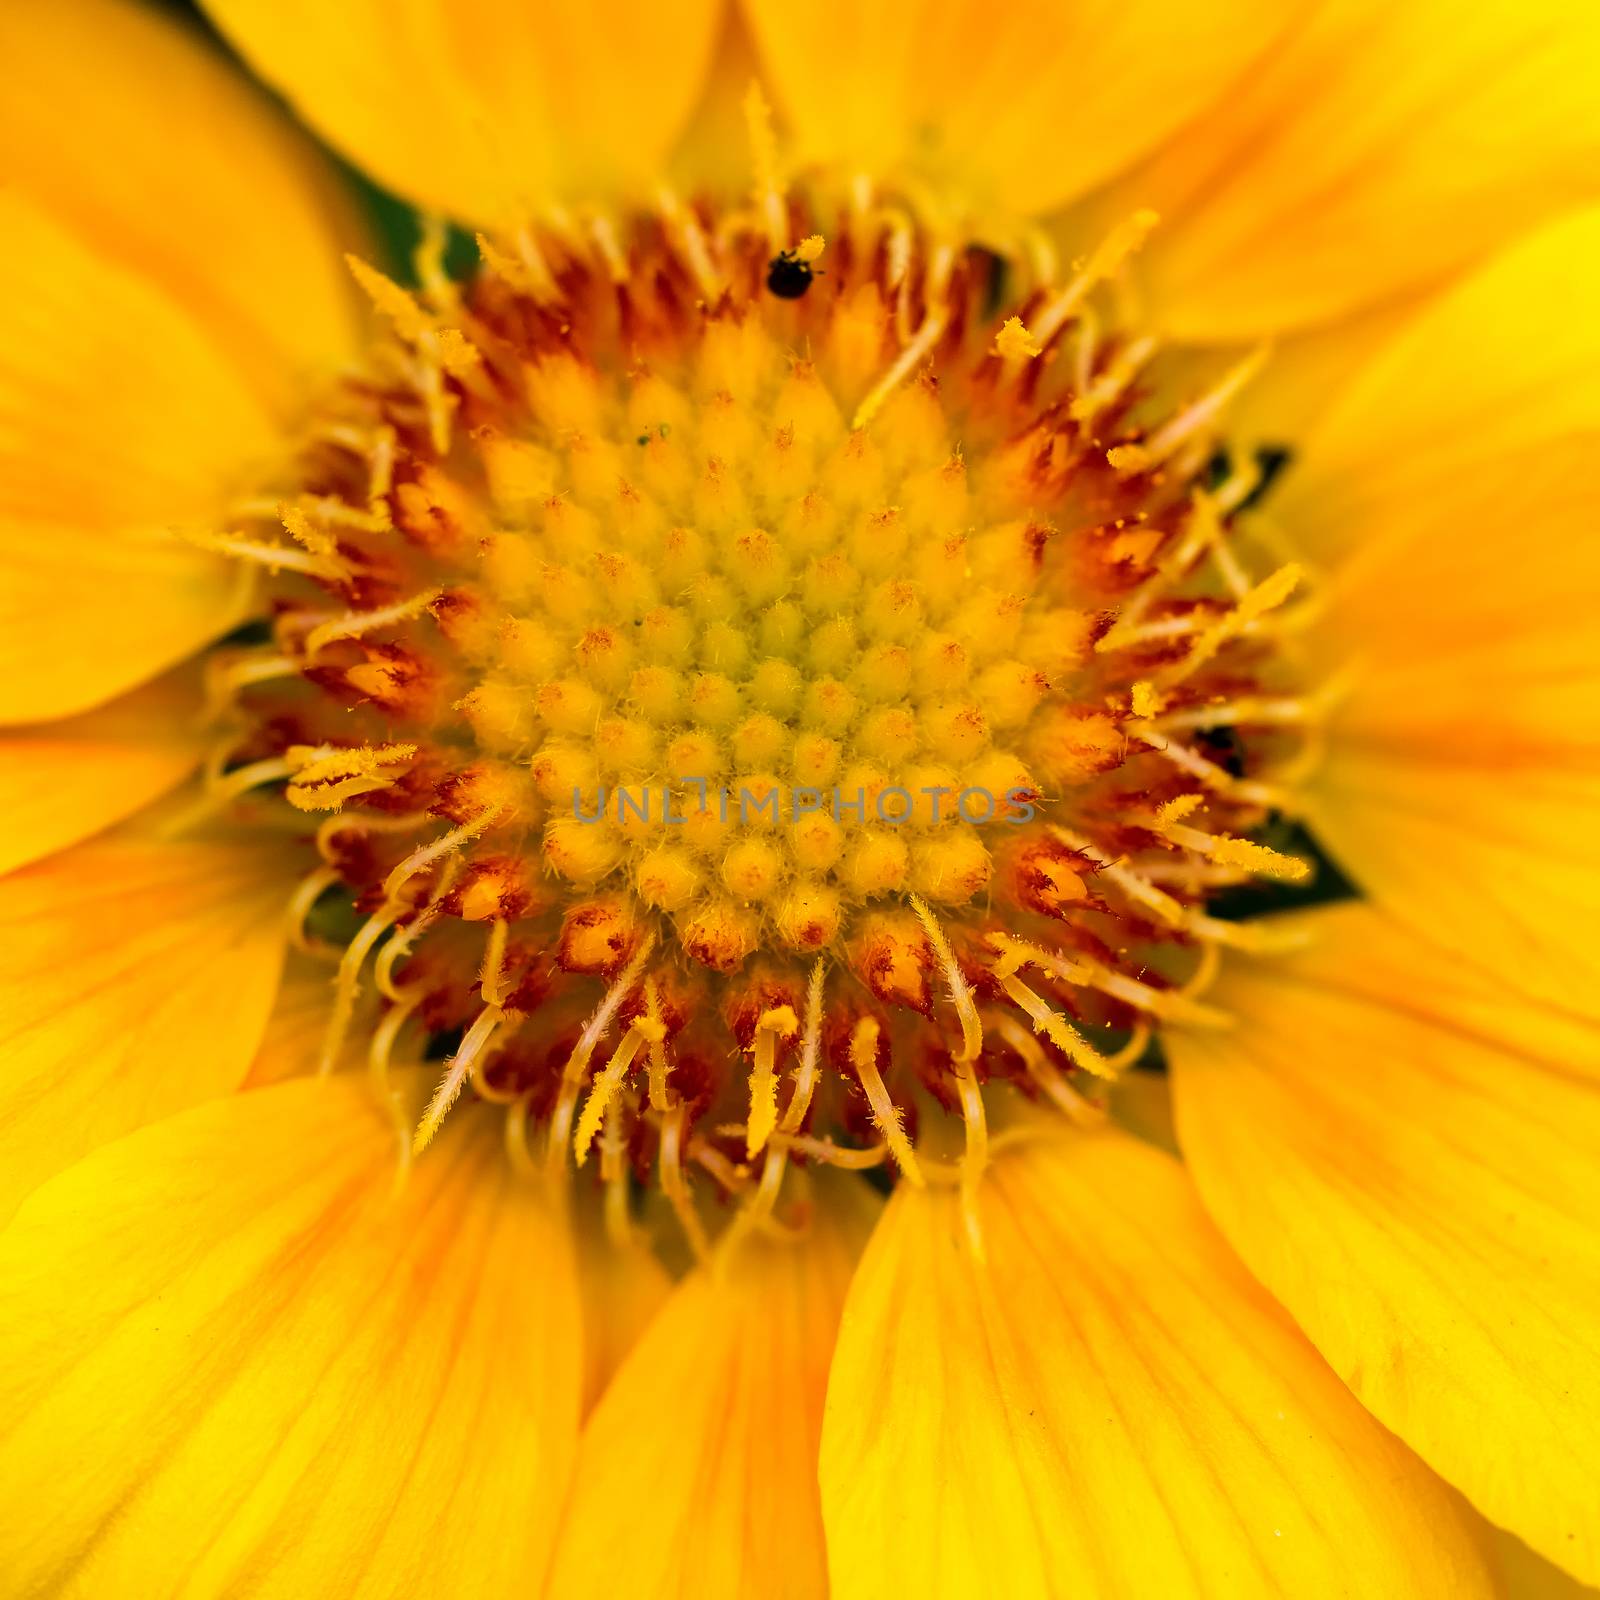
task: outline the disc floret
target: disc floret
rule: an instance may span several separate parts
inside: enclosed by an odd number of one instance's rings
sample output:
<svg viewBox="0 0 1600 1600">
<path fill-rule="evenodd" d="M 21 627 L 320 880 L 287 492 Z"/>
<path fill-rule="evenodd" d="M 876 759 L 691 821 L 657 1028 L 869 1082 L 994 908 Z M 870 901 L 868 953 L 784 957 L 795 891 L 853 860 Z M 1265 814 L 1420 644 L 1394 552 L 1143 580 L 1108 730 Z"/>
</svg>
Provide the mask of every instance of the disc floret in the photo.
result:
<svg viewBox="0 0 1600 1600">
<path fill-rule="evenodd" d="M 228 764 L 322 821 L 312 886 L 346 885 L 365 924 L 341 947 L 330 1063 L 354 1019 L 362 970 L 374 960 L 383 1002 L 370 1048 L 381 1068 L 401 1039 L 458 1034 L 418 1145 L 466 1090 L 506 1102 L 560 1164 L 601 1153 L 608 1182 L 654 1173 L 697 1244 L 706 1236 L 683 1170 L 690 1163 L 764 1211 L 792 1161 L 889 1162 L 911 1182 L 942 1169 L 917 1134 L 945 1121 L 963 1132 L 969 1176 L 984 1159 L 987 1085 L 1083 1111 L 1083 1085 L 1115 1076 L 1162 1020 L 1214 1019 L 1198 997 L 1218 947 L 1254 936 L 1204 913 L 1207 895 L 1252 873 L 1295 876 L 1305 868 L 1245 838 L 1281 799 L 1273 771 L 1293 759 L 1292 717 L 1251 722 L 1251 705 L 1301 705 L 1276 637 L 1301 575 L 1281 566 L 1250 576 L 1236 512 L 1248 484 L 1210 481 L 1215 395 L 1163 412 L 1138 384 L 1155 342 L 1108 328 L 1091 303 L 1145 226 L 1123 230 L 1069 285 L 1039 287 L 995 314 L 998 262 L 907 233 L 897 213 L 841 212 L 825 257 L 818 219 L 786 218 L 798 243 L 775 250 L 765 229 L 677 209 L 596 243 L 563 232 L 483 245 L 484 266 L 465 288 L 435 280 L 418 296 L 361 269 L 393 330 L 365 373 L 345 383 L 310 430 L 293 475 L 229 547 L 272 568 L 273 645 L 221 668 L 247 730 L 230 736 Z"/>
</svg>

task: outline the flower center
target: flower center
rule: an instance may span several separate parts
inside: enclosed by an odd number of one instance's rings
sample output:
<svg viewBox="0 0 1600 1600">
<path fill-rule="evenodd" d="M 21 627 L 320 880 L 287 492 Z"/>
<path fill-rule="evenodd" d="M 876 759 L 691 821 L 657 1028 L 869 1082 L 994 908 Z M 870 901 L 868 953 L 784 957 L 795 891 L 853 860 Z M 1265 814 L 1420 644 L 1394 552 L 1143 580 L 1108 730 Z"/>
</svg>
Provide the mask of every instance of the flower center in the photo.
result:
<svg viewBox="0 0 1600 1600">
<path fill-rule="evenodd" d="M 234 788 L 277 782 L 300 813 L 327 812 L 299 909 L 342 883 L 367 921 L 340 944 L 330 1064 L 360 1022 L 375 1064 L 444 1036 L 452 1045 L 418 1147 L 464 1089 L 509 1104 L 518 1140 L 537 1127 L 554 1162 L 601 1160 L 613 1185 L 655 1172 L 697 1242 L 705 1237 L 684 1168 L 769 1207 L 791 1162 L 893 1163 L 914 1182 L 938 1168 L 939 1126 L 949 1123 L 969 1175 L 983 1160 L 986 1084 L 1086 1114 L 1083 1081 L 1114 1076 L 1165 1019 L 1207 1020 L 1199 995 L 1220 946 L 1258 935 L 1205 914 L 1207 895 L 1255 873 L 1296 878 L 1305 866 L 1245 839 L 1283 799 L 1303 710 L 1281 633 L 1297 572 L 1253 557 L 1238 514 L 1249 480 L 1215 481 L 1213 419 L 1243 371 L 1185 406 L 1162 402 L 1153 340 L 1117 327 L 1094 302 L 1145 224 L 1138 218 L 1064 286 L 1039 286 L 1008 307 L 1001 263 L 921 237 L 899 215 L 858 207 L 803 220 L 774 207 L 728 218 L 677 210 L 616 230 L 529 232 L 496 248 L 465 287 L 432 276 L 419 297 L 357 268 L 393 331 L 315 420 L 289 480 L 256 508 L 288 531 L 223 541 L 271 569 L 272 646 L 222 666 L 248 730 L 228 748 Z M 369 962 L 380 1008 L 359 1004 Z"/>
</svg>

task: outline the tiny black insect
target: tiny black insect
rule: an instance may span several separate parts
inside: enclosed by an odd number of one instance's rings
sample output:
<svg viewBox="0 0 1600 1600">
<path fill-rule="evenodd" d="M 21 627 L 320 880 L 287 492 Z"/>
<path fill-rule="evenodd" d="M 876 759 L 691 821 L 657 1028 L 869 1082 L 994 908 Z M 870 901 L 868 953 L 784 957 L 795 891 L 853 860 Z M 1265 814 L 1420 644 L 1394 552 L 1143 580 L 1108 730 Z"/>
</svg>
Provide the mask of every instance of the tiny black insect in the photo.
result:
<svg viewBox="0 0 1600 1600">
<path fill-rule="evenodd" d="M 768 290 L 776 296 L 785 299 L 798 299 L 808 291 L 815 274 L 810 263 L 801 259 L 797 251 L 784 251 L 770 261 L 766 281 Z"/>
</svg>

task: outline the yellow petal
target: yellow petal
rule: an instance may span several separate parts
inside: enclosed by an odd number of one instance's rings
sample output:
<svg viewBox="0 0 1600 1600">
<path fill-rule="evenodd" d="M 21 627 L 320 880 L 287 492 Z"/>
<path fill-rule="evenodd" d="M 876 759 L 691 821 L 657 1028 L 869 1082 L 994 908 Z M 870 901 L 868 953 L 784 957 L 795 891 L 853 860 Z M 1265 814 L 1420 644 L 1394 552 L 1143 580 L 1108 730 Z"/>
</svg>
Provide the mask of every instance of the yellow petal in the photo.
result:
<svg viewBox="0 0 1600 1600">
<path fill-rule="evenodd" d="M 1140 262 L 1161 317 L 1177 337 L 1206 340 L 1243 339 L 1329 320 L 1440 277 L 1562 209 L 1600 192 L 1600 103 L 1593 90 L 1600 53 L 1600 10 L 1568 0 L 1481 0 L 1468 8 L 1449 0 L 1335 0 L 1306 11 L 1304 23 L 1207 114 L 1096 203 L 1100 223 L 1150 205 L 1164 220 Z"/>
<path fill-rule="evenodd" d="M 1519 456 L 1566 438 L 1583 439 L 1600 432 L 1600 319 L 1594 318 L 1592 284 L 1600 266 L 1600 207 L 1566 215 L 1525 238 L 1430 302 L 1372 357 L 1304 440 L 1297 469 L 1276 502 L 1277 513 L 1292 526 L 1297 540 L 1330 560 L 1367 545 L 1392 543 L 1395 529 L 1372 524 L 1426 513 L 1430 498 L 1468 467 Z"/>
<path fill-rule="evenodd" d="M 761 71 L 749 23 L 738 6 L 730 6 L 723 17 L 699 96 L 669 160 L 669 179 L 684 196 L 713 195 L 722 203 L 737 202 L 750 194 L 753 178 L 753 157 L 747 101 L 751 86 L 759 80 Z"/>
<path fill-rule="evenodd" d="M 583 1434 L 567 1515 L 547 1592 L 551 1600 L 591 1600 L 601 1573 L 607 1592 L 700 1600 L 797 1600 L 826 1593 L 821 1521 L 816 1489 L 816 1457 L 829 1359 L 849 1275 L 868 1225 L 870 1195 L 855 1181 L 830 1187 L 807 1236 L 797 1244 L 757 1240 L 720 1266 L 698 1269 L 675 1291 L 604 1393 Z"/>
<path fill-rule="evenodd" d="M 389 188 L 446 214 L 492 224 L 552 199 L 597 199 L 621 186 L 655 188 L 664 159 L 696 98 L 711 53 L 720 8 L 711 0 L 640 6 L 624 0 L 559 0 L 533 7 L 524 0 L 417 0 L 399 7 L 386 0 L 349 0 L 332 7 L 315 0 L 205 0 L 205 9 L 264 78 L 281 90 L 324 137 Z"/>
<path fill-rule="evenodd" d="M 603 1213 L 603 1192 L 587 1189 L 579 1196 L 576 1211 L 577 1260 L 584 1332 L 582 1410 L 586 1415 L 671 1290 L 671 1279 L 653 1251 L 640 1239 L 618 1244 L 607 1236 Z M 249 1089 L 315 1073 L 334 1011 L 333 967 L 328 962 L 297 953 L 289 958 L 270 1018 L 243 1085 Z M 333 1070 L 337 1072 L 363 1069 L 369 1062 L 369 1050 L 386 1004 L 371 986 L 364 986 Z M 391 1068 L 416 1059 L 426 1032 L 414 1021 L 403 1029 L 390 1051 Z"/>
<path fill-rule="evenodd" d="M 53 0 L 0 8 L 0 59 L 6 62 L 7 93 L 0 101 L 0 149 L 8 186 L 32 200 L 95 255 L 166 290 L 274 399 L 285 399 L 293 382 L 347 354 L 355 329 L 355 303 L 339 249 L 330 181 L 315 153 L 271 104 L 194 35 L 147 7 L 116 0 Z"/>
<path fill-rule="evenodd" d="M 1362 1401 L 1489 1516 L 1586 1581 L 1600 1577 L 1600 1524 L 1594 1516 L 1594 1484 L 1600 1480 L 1600 1221 L 1595 1208 L 1595 1156 L 1600 1147 L 1600 1029 L 1508 998 L 1505 987 L 1409 935 L 1368 906 L 1348 905 L 1311 914 L 1302 923 L 1315 944 L 1295 957 L 1228 969 L 1214 997 L 1240 1019 L 1226 1035 L 1171 1040 L 1179 1137 L 1208 1209 L 1259 1278 L 1284 1304 Z"/>
<path fill-rule="evenodd" d="M 95 710 L 64 721 L 0 730 L 0 874 L 82 840 L 134 812 L 178 784 L 198 763 L 205 749 L 198 688 L 194 673 L 181 670 Z"/>
<path fill-rule="evenodd" d="M 80 846 L 0 880 L 0 916 L 7 948 L 0 979 L 0 1219 L 35 1184 L 98 1145 L 185 1106 L 228 1092 L 241 1081 L 264 1025 L 278 980 L 286 883 L 279 858 L 228 845 L 109 839 Z"/>
<path fill-rule="evenodd" d="M 1110 1111 L 1118 1125 L 1145 1141 L 1174 1155 L 1179 1154 L 1173 1124 L 1170 1085 L 1166 1071 L 1133 1070 L 1123 1073 L 1111 1087 Z"/>
<path fill-rule="evenodd" d="M 1512 1535 L 1485 1525 L 1485 1530 L 1500 1576 L 1504 1600 L 1596 1600 L 1600 1590 L 1580 1583 L 1534 1552 Z"/>
<path fill-rule="evenodd" d="M 358 1078 L 288 1083 L 192 1110 L 101 1150 L 36 1193 L 0 1243 L 0 1402 L 8 1423 L 0 1450 L 0 1563 L 15 1594 L 252 1596 L 487 1595 L 535 1592 L 577 1432 L 578 1328 L 570 1259 L 562 1233 L 509 1173 L 491 1116 L 458 1115 L 398 1189 L 394 1127 Z"/>
<path fill-rule="evenodd" d="M 1275 508 L 1292 533 L 1333 565 L 1323 637 L 1326 670 L 1344 684 L 1309 809 L 1318 834 L 1370 895 L 1412 925 L 1557 1005 L 1600 1008 L 1600 957 L 1590 934 L 1600 910 L 1600 635 L 1594 620 L 1600 609 L 1600 493 L 1592 467 L 1600 442 L 1600 328 L 1592 313 L 1592 282 L 1600 260 L 1600 212 L 1588 212 L 1547 229 L 1463 284 L 1396 338 L 1314 431 Z"/>
<path fill-rule="evenodd" d="M 846 0 L 743 0 L 765 66 L 796 132 L 798 159 L 836 163 L 844 169 L 929 183 L 978 216 L 1034 215 L 1075 197 L 1144 154 L 1223 92 L 1284 25 L 1286 8 L 1269 0 L 1225 0 L 1203 7 L 1148 0 L 1093 6 L 1069 0 L 1027 0 L 1006 6 L 963 0 L 933 8 L 914 0 L 862 5 Z"/>
<path fill-rule="evenodd" d="M 650 1246 L 642 1240 L 614 1241 L 606 1235 L 598 1195 L 587 1192 L 580 1203 L 578 1221 L 578 1257 L 583 1314 L 584 1346 L 583 1413 L 587 1416 L 671 1293 L 672 1280 Z"/>
<path fill-rule="evenodd" d="M 172 530 L 216 525 L 230 490 L 247 486 L 253 466 L 276 449 L 272 426 L 242 381 L 175 300 L 146 281 L 99 257 L 24 196 L 7 191 L 0 203 L 0 464 L 0 721 L 34 721 L 83 711 L 157 674 L 233 623 L 238 613 L 239 578 L 227 563 L 177 542 Z"/>
<path fill-rule="evenodd" d="M 1434 291 L 1425 291 L 1342 318 L 1336 323 L 1292 333 L 1275 343 L 1265 364 L 1227 405 L 1225 420 L 1226 441 L 1238 460 L 1256 446 L 1287 448 L 1298 475 L 1305 439 L 1355 380 L 1431 298 Z M 1253 347 L 1245 345 L 1192 346 L 1172 353 L 1168 363 L 1177 369 L 1180 385 L 1171 402 L 1180 405 L 1211 389 L 1251 354 Z M 1275 511 L 1282 493 L 1275 490 L 1270 505 Z"/>
<path fill-rule="evenodd" d="M 293 951 L 286 961 L 276 997 L 242 1086 L 250 1089 L 318 1072 L 321 1052 L 334 1009 L 336 968 L 333 963 Z M 366 1066 L 368 1046 L 383 1003 L 375 987 L 364 983 L 356 999 L 354 1016 L 346 1030 L 333 1071 L 347 1071 Z M 406 1064 L 404 1055 L 395 1057 L 397 1064 Z"/>
<path fill-rule="evenodd" d="M 1565 444 L 1465 471 L 1406 527 L 1384 527 L 1396 543 L 1354 574 L 1329 617 L 1330 645 L 1348 653 L 1348 687 L 1329 727 L 1327 753 L 1311 788 L 1308 813 L 1319 837 L 1372 898 L 1426 936 L 1489 968 L 1499 979 L 1553 1004 L 1600 1014 L 1600 952 L 1592 934 L 1600 915 L 1600 553 L 1600 491 L 1594 479 L 1595 446 Z"/>
<path fill-rule="evenodd" d="M 1176 1161 L 1110 1130 L 1014 1148 L 995 1163 L 981 1188 L 980 1217 L 987 1263 L 974 1260 L 952 1194 L 902 1188 L 891 1203 L 850 1288 L 829 1390 L 820 1472 L 835 1600 L 902 1594 L 965 1600 L 971 1594 L 1146 1596 L 1463 1596 L 1489 1593 L 1479 1559 L 1444 1487 L 1365 1413 L 1215 1236 Z"/>
</svg>

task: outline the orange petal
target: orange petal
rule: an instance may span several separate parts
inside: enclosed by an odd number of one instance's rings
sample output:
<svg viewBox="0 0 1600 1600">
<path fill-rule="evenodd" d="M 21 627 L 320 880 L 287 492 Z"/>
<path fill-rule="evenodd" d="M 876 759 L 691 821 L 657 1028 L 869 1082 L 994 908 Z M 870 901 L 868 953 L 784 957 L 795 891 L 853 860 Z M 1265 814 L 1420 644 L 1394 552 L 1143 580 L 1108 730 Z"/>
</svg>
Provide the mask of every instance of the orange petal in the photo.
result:
<svg viewBox="0 0 1600 1600">
<path fill-rule="evenodd" d="M 830 1353 L 849 1275 L 870 1221 L 871 1194 L 854 1181 L 823 1190 L 811 1231 L 798 1243 L 751 1240 L 739 1254 L 694 1272 L 669 1299 L 604 1393 L 583 1434 L 568 1511 L 547 1591 L 550 1597 L 592 1597 L 600 1573 L 608 1591 L 646 1596 L 693 1595 L 698 1600 L 781 1600 L 822 1594 L 825 1587 L 821 1521 L 816 1492 L 816 1456 Z"/>
<path fill-rule="evenodd" d="M 0 1272 L 8 1288 L 0 1314 L 0 1563 L 15 1594 L 146 1595 L 182 1586 L 192 1595 L 498 1595 L 536 1592 L 575 1443 L 579 1370 L 576 1294 L 565 1236 L 505 1164 L 492 1116 L 460 1113 L 399 1184 L 395 1130 L 359 1078 L 289 1083 L 194 1109 L 101 1150 L 34 1194 L 0 1244 Z"/>
<path fill-rule="evenodd" d="M 1600 51 L 1600 11 L 1565 0 L 1480 0 L 1469 8 L 1447 0 L 1335 0 L 1303 11 L 1304 21 L 1228 95 L 1141 168 L 1097 199 L 1093 230 L 1144 205 L 1164 219 L 1140 261 L 1157 313 L 1176 337 L 1205 341 L 1247 339 L 1327 321 L 1439 279 L 1562 209 L 1600 193 L 1600 102 L 1593 92 Z"/>
<path fill-rule="evenodd" d="M 174 787 L 199 763 L 205 746 L 195 674 L 180 670 L 100 708 L 60 722 L 0 729 L 0 874 L 78 842 L 129 815 Z"/>
<path fill-rule="evenodd" d="M 0 1219 L 32 1186 L 100 1144 L 185 1106 L 229 1092 L 241 1081 L 266 1021 L 279 977 L 285 886 L 279 858 L 234 846 L 112 838 L 79 846 L 0 880 L 0 925 L 6 929 L 8 956 L 0 975 Z"/>
<path fill-rule="evenodd" d="M 88 248 L 21 193 L 0 193 L 0 421 L 0 563 L 8 577 L 0 598 L 0 721 L 33 721 L 85 711 L 159 673 L 235 622 L 241 601 L 238 576 L 227 563 L 178 542 L 173 530 L 215 526 L 230 491 L 248 484 L 253 467 L 277 448 L 271 424 L 235 371 L 172 297 Z"/>
<path fill-rule="evenodd" d="M 535 7 L 516 0 L 421 0 L 399 8 L 383 0 L 346 0 L 334 7 L 312 0 L 204 0 L 207 12 L 266 80 L 278 87 L 329 142 L 397 193 L 448 214 L 494 225 L 557 199 L 594 200 L 619 187 L 653 190 L 665 158 L 696 98 L 712 49 L 720 7 L 712 0 L 675 0 L 671 5 L 641 6 L 622 0 L 553 0 Z"/>
<path fill-rule="evenodd" d="M 1310 914 L 1300 924 L 1315 943 L 1294 957 L 1229 968 L 1213 997 L 1237 1015 L 1239 1026 L 1214 1038 L 1179 1036 L 1170 1042 L 1180 1139 L 1208 1209 L 1262 1282 L 1282 1301 L 1359 1398 L 1490 1517 L 1587 1582 L 1600 1577 L 1600 1524 L 1594 1516 L 1594 1484 L 1600 1480 L 1600 1224 L 1595 1205 L 1595 1164 L 1600 1145 L 1600 1028 L 1514 1000 L 1502 985 L 1406 933 L 1369 906 L 1349 905 Z"/>
<path fill-rule="evenodd" d="M 997 1159 L 980 1189 L 979 1216 L 987 1261 L 975 1260 L 953 1194 L 902 1188 L 891 1202 L 850 1289 L 830 1382 L 820 1468 L 835 1600 L 900 1593 L 953 1600 L 976 1594 L 1145 1596 L 1487 1595 L 1491 1587 L 1449 1493 L 1364 1411 L 1214 1235 L 1177 1163 L 1121 1132 L 1035 1139 Z"/>
<path fill-rule="evenodd" d="M 8 187 L 27 197 L 101 260 L 161 287 L 247 372 L 263 394 L 284 401 L 307 373 L 320 371 L 349 352 L 356 328 L 354 295 L 343 266 L 330 175 L 314 151 L 263 96 L 192 33 L 148 7 L 117 0 L 52 0 L 0 8 L 0 59 L 6 62 L 7 91 L 0 103 L 0 146 Z"/>
<path fill-rule="evenodd" d="M 1034 215 L 1060 205 L 1142 156 L 1225 90 L 1288 20 L 1283 6 L 1266 0 L 1222 0 L 1202 8 L 1167 0 L 1126 0 L 1111 7 L 1028 0 L 1006 5 L 960 0 L 931 9 L 919 0 L 887 0 L 867 6 L 844 0 L 742 0 L 766 68 L 797 134 L 797 158 L 931 186 L 959 209 L 983 218 Z"/>
</svg>

